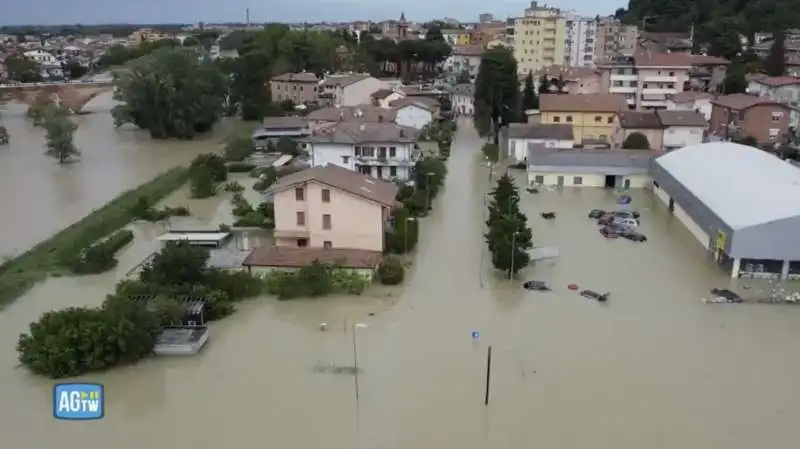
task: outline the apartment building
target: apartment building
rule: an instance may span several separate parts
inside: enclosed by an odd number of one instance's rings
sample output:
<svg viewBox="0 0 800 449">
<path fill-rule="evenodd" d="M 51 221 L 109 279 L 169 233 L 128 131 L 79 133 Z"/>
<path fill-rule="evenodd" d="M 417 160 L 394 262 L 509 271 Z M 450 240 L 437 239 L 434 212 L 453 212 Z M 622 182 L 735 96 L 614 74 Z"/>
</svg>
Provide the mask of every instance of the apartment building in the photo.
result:
<svg viewBox="0 0 800 449">
<path fill-rule="evenodd" d="M 573 14 L 569 14 L 566 18 L 565 29 L 565 42 L 564 65 L 568 67 L 593 67 L 596 59 L 595 43 L 596 45 L 597 20 L 592 17 L 584 17 Z"/>
<path fill-rule="evenodd" d="M 601 74 L 603 87 L 607 88 L 609 93 L 622 95 L 631 109 L 635 108 L 640 109 L 666 108 L 668 98 L 684 91 L 685 86 L 689 79 L 689 71 L 692 66 L 692 56 L 684 53 L 657 53 L 644 50 L 637 50 L 633 56 L 617 56 L 607 61 L 597 64 Z"/>
<path fill-rule="evenodd" d="M 632 56 L 636 50 L 639 33 L 638 27 L 634 25 L 624 25 L 618 20 L 612 17 L 600 19 L 596 26 L 595 51 L 595 61 L 601 61 L 608 60 L 616 56 Z"/>
<path fill-rule="evenodd" d="M 540 6 L 534 0 L 530 8 L 526 9 L 523 17 L 514 18 L 514 55 L 518 64 L 518 74 L 525 75 L 530 72 L 535 72 L 544 67 L 564 62 L 566 34 L 566 18 L 559 9 Z"/>
</svg>

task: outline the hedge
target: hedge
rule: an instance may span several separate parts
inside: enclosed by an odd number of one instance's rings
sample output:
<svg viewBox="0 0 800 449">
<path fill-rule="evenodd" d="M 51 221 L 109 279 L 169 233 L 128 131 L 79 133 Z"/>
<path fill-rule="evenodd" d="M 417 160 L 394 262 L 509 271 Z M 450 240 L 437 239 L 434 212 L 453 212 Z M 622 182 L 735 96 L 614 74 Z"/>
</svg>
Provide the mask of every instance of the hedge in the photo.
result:
<svg viewBox="0 0 800 449">
<path fill-rule="evenodd" d="M 117 262 L 115 254 L 134 239 L 134 234 L 131 230 L 123 229 L 83 250 L 69 263 L 69 267 L 74 274 L 98 274 L 109 270 L 117 266 Z"/>
<path fill-rule="evenodd" d="M 160 201 L 183 185 L 187 181 L 188 171 L 187 167 L 176 167 L 137 187 L 122 194 L 77 222 L 64 229 L 20 255 L 0 265 L 0 307 L 7 305 L 25 293 L 37 283 L 45 279 L 49 275 L 63 269 L 61 263 L 64 259 L 60 256 L 63 251 L 71 251 L 75 248 L 86 248 L 101 238 L 114 232 L 128 224 L 132 219 L 131 213 L 140 197 L 146 197 L 152 204 Z"/>
</svg>

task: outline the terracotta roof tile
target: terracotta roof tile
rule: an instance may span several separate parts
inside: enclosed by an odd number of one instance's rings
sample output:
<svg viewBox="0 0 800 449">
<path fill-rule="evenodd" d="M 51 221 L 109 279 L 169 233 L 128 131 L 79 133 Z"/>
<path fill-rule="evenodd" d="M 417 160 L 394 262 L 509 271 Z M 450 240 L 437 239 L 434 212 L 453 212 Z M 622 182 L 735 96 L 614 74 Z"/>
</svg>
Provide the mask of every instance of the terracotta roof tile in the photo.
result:
<svg viewBox="0 0 800 449">
<path fill-rule="evenodd" d="M 779 105 L 789 108 L 785 105 L 772 101 L 760 98 L 756 96 L 744 94 L 732 94 L 728 95 L 720 96 L 714 100 L 712 100 L 712 104 L 725 108 L 740 111 L 759 105 Z"/>
<path fill-rule="evenodd" d="M 291 73 L 292 72 L 279 75 L 272 78 L 273 81 L 286 82 L 313 83 L 320 81 L 315 74 L 309 72 Z"/>
<path fill-rule="evenodd" d="M 674 52 L 670 53 L 658 52 L 654 52 L 640 49 L 635 52 L 633 56 L 637 67 L 683 67 L 690 68 L 692 65 L 692 55 L 686 53 Z"/>
<path fill-rule="evenodd" d="M 572 124 L 538 124 L 516 123 L 510 123 L 508 129 L 510 138 L 545 139 L 568 140 L 574 140 Z"/>
<path fill-rule="evenodd" d="M 323 133 L 315 134 L 308 138 L 308 142 L 325 143 L 357 144 L 362 142 L 377 143 L 410 143 L 418 141 L 420 132 L 416 128 L 407 127 L 387 122 L 369 122 L 359 119 L 360 120 L 344 121 L 336 124 Z"/>
<path fill-rule="evenodd" d="M 692 65 L 727 65 L 731 62 L 725 58 L 705 55 L 692 55 L 691 59 Z"/>
<path fill-rule="evenodd" d="M 262 127 L 265 129 L 288 129 L 303 128 L 307 126 L 307 122 L 304 118 L 296 116 L 284 116 L 282 117 L 265 117 L 262 123 Z"/>
<path fill-rule="evenodd" d="M 328 107 L 316 110 L 307 115 L 307 120 L 332 122 L 358 120 L 369 122 L 378 122 L 383 121 L 388 122 L 392 122 L 396 119 L 397 113 L 395 110 L 382 108 L 370 105 L 358 105 L 360 106 L 342 107 Z"/>
<path fill-rule="evenodd" d="M 294 186 L 311 182 L 316 182 L 389 207 L 393 207 L 397 204 L 396 197 L 399 188 L 393 183 L 384 181 L 331 164 L 323 166 L 311 168 L 282 177 L 267 190 L 270 194 L 285 190 Z"/>
<path fill-rule="evenodd" d="M 469 56 L 481 56 L 485 51 L 484 47 L 477 45 L 466 45 L 464 46 L 455 46 L 452 51 L 452 55 Z"/>
<path fill-rule="evenodd" d="M 690 91 L 683 91 L 671 96 L 670 100 L 676 103 L 684 103 L 701 99 L 710 99 L 714 98 L 714 94 L 706 92 Z"/>
<path fill-rule="evenodd" d="M 652 112 L 630 111 L 624 111 L 619 114 L 620 126 L 625 129 L 661 129 L 663 126 L 657 115 Z"/>
<path fill-rule="evenodd" d="M 544 75 L 550 78 L 557 78 L 561 77 L 567 81 L 575 81 L 590 76 L 597 75 L 598 71 L 594 68 L 582 67 L 566 67 L 559 65 L 550 65 L 535 72 L 533 76 L 540 77 Z"/>
<path fill-rule="evenodd" d="M 695 111 L 675 110 L 657 110 L 656 114 L 662 125 L 666 127 L 675 126 L 700 127 L 704 127 L 709 125 L 703 115 Z"/>
<path fill-rule="evenodd" d="M 757 82 L 771 87 L 779 87 L 783 86 L 800 84 L 800 77 L 787 76 L 783 76 L 775 77 L 766 76 L 758 79 Z"/>
<path fill-rule="evenodd" d="M 315 261 L 325 264 L 335 264 L 343 268 L 376 268 L 382 259 L 382 252 L 359 249 L 339 248 L 314 248 L 282 247 L 274 246 L 257 248 L 252 251 L 243 262 L 242 266 L 253 266 L 287 268 L 298 268 L 310 265 Z"/>
<path fill-rule="evenodd" d="M 390 89 L 378 89 L 370 95 L 372 99 L 373 98 L 380 99 L 384 99 L 391 95 L 394 92 Z"/>
<path fill-rule="evenodd" d="M 612 94 L 542 94 L 540 97 L 540 111 L 577 112 L 617 112 L 627 109 L 627 104 L 623 96 Z"/>
</svg>

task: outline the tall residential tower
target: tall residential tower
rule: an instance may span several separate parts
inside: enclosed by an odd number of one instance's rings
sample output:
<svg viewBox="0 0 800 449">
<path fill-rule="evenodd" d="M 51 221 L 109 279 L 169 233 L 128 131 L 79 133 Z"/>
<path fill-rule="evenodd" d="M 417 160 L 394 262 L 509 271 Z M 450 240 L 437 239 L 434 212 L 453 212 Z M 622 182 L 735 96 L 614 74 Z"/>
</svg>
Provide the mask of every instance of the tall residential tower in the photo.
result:
<svg viewBox="0 0 800 449">
<path fill-rule="evenodd" d="M 518 64 L 518 72 L 522 75 L 532 72 L 536 72 L 542 68 L 563 63 L 565 56 L 566 17 L 558 9 L 540 5 L 534 0 L 526 11 L 523 17 L 514 18 L 514 55 Z"/>
</svg>

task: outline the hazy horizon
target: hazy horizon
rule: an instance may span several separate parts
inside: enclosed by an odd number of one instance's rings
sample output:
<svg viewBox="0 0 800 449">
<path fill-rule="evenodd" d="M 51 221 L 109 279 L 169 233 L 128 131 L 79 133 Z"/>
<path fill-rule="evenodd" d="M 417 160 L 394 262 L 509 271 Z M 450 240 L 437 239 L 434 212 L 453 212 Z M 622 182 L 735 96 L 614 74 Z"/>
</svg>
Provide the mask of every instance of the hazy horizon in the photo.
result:
<svg viewBox="0 0 800 449">
<path fill-rule="evenodd" d="M 400 6 L 392 6 L 363 2 L 359 0 L 295 0 L 286 4 L 274 4 L 270 2 L 251 4 L 246 0 L 232 0 L 222 3 L 205 0 L 176 0 L 169 2 L 146 0 L 139 2 L 123 2 L 88 0 L 57 1 L 53 0 L 35 0 L 30 3 L 11 2 L 4 6 L 0 26 L 38 25 L 45 26 L 76 24 L 86 25 L 139 24 L 192 24 L 200 22 L 211 23 L 244 23 L 246 19 L 246 9 L 250 9 L 250 22 L 255 23 L 278 22 L 296 23 L 301 22 L 346 22 L 360 20 L 382 21 L 398 18 L 403 11 L 407 19 L 414 22 L 423 22 L 435 19 L 453 18 L 462 21 L 477 21 L 480 14 L 489 12 L 499 19 L 520 15 L 531 2 L 503 0 L 491 3 L 491 10 L 487 11 L 486 4 L 475 0 L 445 4 L 411 0 Z M 611 15 L 618 8 L 625 5 L 614 5 L 620 1 L 603 0 L 586 7 L 573 0 L 562 0 L 539 3 L 567 10 L 575 10 L 582 15 Z"/>
</svg>

